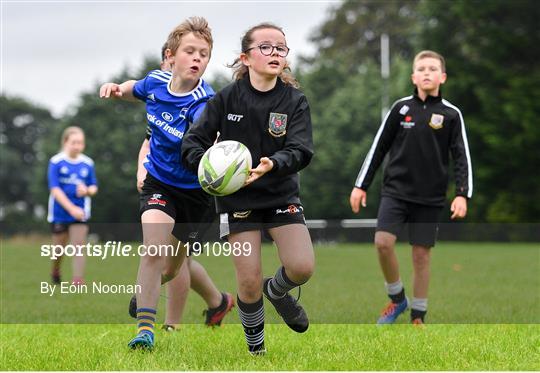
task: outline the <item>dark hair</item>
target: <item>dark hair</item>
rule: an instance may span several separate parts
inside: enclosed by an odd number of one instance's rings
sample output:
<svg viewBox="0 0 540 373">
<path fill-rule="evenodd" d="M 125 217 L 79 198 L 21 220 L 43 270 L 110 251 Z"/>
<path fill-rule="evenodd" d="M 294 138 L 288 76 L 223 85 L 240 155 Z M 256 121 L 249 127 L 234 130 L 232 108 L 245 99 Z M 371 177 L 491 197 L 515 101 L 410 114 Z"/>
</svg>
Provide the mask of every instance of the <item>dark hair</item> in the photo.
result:
<svg viewBox="0 0 540 373">
<path fill-rule="evenodd" d="M 267 29 L 272 29 L 276 30 L 280 32 L 285 36 L 285 34 L 281 28 L 273 24 L 269 23 L 262 23 L 249 29 L 244 35 L 241 40 L 241 49 L 242 53 L 248 53 L 247 50 L 250 46 L 253 41 L 253 33 L 258 30 Z M 248 72 L 248 67 L 244 65 L 239 57 L 234 60 L 234 62 L 227 66 L 233 69 L 233 78 L 238 80 L 243 78 Z M 285 83 L 297 88 L 299 87 L 299 83 L 294 77 L 291 72 L 288 62 L 286 61 L 284 69 L 279 76 L 281 80 Z"/>
</svg>

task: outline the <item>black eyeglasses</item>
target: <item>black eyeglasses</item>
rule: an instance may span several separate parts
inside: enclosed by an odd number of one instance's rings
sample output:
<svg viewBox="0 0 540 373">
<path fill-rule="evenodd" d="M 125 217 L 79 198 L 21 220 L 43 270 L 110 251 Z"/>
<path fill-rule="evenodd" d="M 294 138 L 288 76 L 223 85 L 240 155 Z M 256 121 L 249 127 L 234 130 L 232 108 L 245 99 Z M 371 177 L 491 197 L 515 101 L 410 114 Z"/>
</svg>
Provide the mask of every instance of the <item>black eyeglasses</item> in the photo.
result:
<svg viewBox="0 0 540 373">
<path fill-rule="evenodd" d="M 256 48 L 260 48 L 259 49 L 262 55 L 268 56 L 271 55 L 275 49 L 279 57 L 286 57 L 288 54 L 290 50 L 287 46 L 283 45 L 276 45 L 276 46 L 269 44 L 260 44 L 260 45 L 249 48 L 244 51 L 244 53 Z"/>
</svg>

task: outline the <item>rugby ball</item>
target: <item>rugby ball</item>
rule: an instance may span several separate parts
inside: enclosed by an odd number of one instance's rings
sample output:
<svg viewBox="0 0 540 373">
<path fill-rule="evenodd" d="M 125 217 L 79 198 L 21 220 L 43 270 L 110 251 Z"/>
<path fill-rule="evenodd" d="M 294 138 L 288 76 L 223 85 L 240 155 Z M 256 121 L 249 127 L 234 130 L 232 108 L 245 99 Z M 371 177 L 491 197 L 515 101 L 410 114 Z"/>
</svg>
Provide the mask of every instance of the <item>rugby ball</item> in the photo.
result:
<svg viewBox="0 0 540 373">
<path fill-rule="evenodd" d="M 233 193 L 240 189 L 244 184 L 249 174 L 252 164 L 252 158 L 249 149 L 241 143 L 236 141 L 226 140 L 215 144 L 206 151 L 201 160 L 198 167 L 198 179 L 201 187 L 208 193 L 215 196 L 225 196 Z"/>
</svg>

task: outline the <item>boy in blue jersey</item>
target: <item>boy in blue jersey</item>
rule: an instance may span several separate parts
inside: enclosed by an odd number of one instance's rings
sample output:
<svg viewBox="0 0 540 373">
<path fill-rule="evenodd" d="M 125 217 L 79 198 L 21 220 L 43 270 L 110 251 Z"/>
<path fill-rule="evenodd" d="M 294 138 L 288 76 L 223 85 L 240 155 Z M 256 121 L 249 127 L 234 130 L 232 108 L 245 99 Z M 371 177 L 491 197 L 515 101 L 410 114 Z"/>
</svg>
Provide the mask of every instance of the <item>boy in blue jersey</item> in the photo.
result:
<svg viewBox="0 0 540 373">
<path fill-rule="evenodd" d="M 65 246 L 70 240 L 72 245 L 85 245 L 88 229 L 86 222 L 90 217 L 90 197 L 97 193 L 97 182 L 94 167 L 94 161 L 82 153 L 85 146 L 84 132 L 81 128 L 73 126 L 65 129 L 62 136 L 62 151 L 50 159 L 48 169 L 48 183 L 50 191 L 48 214 L 48 220 L 51 224 L 53 244 Z M 84 283 L 84 273 L 85 257 L 77 254 L 73 259 L 73 268 L 72 283 L 78 285 Z M 52 270 L 51 277 L 53 283 L 57 284 L 61 283 L 60 267 L 62 256 L 52 261 Z"/>
<path fill-rule="evenodd" d="M 206 20 L 200 17 L 191 17 L 171 31 L 167 41 L 166 59 L 171 65 L 171 72 L 153 70 L 143 79 L 138 81 L 130 80 L 121 84 L 107 83 L 100 88 L 100 98 L 138 99 L 146 103 L 147 121 L 151 128 L 150 149 L 145 166 L 148 173 L 140 195 L 143 241 L 146 246 L 169 244 L 171 232 L 182 243 L 196 240 L 201 223 L 211 221 L 210 198 L 200 187 L 196 174 L 181 166 L 180 149 L 183 137 L 190 124 L 198 118 L 208 100 L 214 93 L 210 86 L 201 78 L 209 61 L 213 43 L 211 31 Z M 161 284 L 174 278 L 186 255 L 185 250 L 180 253 L 141 256 L 137 282 L 143 289 L 137 296 L 138 335 L 128 344 L 132 348 L 152 349 L 154 345 L 154 325 Z"/>
<path fill-rule="evenodd" d="M 221 325 L 222 320 L 230 310 L 234 304 L 234 300 L 231 294 L 219 291 L 203 266 L 189 255 L 186 262 L 180 268 L 176 277 L 167 283 L 167 297 L 165 319 L 162 328 L 166 331 L 174 331 L 176 327 L 181 321 L 185 304 L 190 287 L 192 289 L 204 299 L 208 307 L 203 313 L 206 317 L 205 324 L 211 326 Z M 144 164 L 147 162 L 147 156 L 150 151 L 150 140 L 152 132 L 151 127 L 147 125 L 146 136 L 141 146 L 138 157 L 137 178 L 137 189 L 141 194 L 144 181 L 148 174 Z M 160 69 L 163 71 L 171 71 L 171 67 L 167 59 L 165 54 L 168 48 L 166 42 L 161 49 L 161 60 Z M 130 301 L 129 310 L 129 315 L 136 318 L 137 303 L 135 294 Z M 227 307 L 223 308 L 222 304 L 227 304 Z M 177 245 L 173 238 L 173 245 Z"/>
</svg>

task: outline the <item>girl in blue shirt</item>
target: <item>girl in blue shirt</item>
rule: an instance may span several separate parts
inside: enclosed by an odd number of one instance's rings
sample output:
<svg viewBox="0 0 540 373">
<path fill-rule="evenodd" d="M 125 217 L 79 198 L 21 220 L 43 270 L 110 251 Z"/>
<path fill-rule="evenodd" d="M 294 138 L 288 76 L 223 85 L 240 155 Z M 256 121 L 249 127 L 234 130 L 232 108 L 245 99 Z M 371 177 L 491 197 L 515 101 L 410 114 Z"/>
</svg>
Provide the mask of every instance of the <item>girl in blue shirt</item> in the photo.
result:
<svg viewBox="0 0 540 373">
<path fill-rule="evenodd" d="M 50 194 L 48 208 L 48 220 L 51 224 L 53 244 L 64 246 L 70 243 L 74 245 L 85 245 L 89 227 L 86 223 L 90 217 L 91 205 L 91 197 L 95 195 L 98 189 L 93 160 L 82 153 L 85 147 L 85 137 L 82 129 L 73 125 L 65 129 L 62 136 L 62 151 L 50 159 L 48 169 L 48 183 Z M 76 254 L 73 258 L 73 284 L 84 284 L 84 276 L 85 256 Z M 62 256 L 52 260 L 52 282 L 58 285 L 61 281 L 60 268 Z"/>
</svg>

